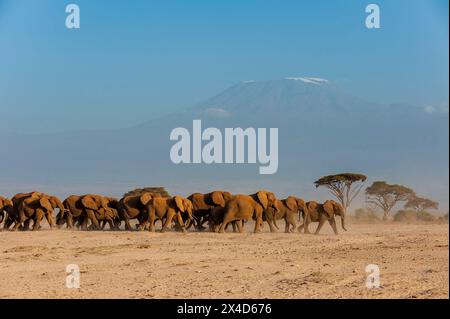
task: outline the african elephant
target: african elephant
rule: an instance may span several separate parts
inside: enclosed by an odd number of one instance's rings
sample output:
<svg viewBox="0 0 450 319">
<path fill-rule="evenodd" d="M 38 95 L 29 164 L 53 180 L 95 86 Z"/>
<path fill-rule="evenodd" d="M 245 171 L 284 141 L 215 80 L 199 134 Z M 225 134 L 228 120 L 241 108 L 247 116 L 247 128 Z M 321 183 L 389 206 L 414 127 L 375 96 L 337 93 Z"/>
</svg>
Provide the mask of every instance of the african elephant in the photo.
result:
<svg viewBox="0 0 450 319">
<path fill-rule="evenodd" d="M 118 208 L 119 214 L 121 219 L 125 221 L 125 226 L 126 230 L 132 230 L 129 220 L 132 219 L 137 219 L 140 224 L 146 221 L 148 217 L 147 205 L 152 198 L 159 198 L 163 197 L 158 193 L 144 192 L 140 194 L 135 194 L 126 196 L 121 199 L 118 204 Z"/>
<path fill-rule="evenodd" d="M 209 220 L 208 218 L 209 226 L 209 230 L 212 232 L 218 232 L 220 227 L 223 222 L 225 212 L 225 208 L 223 207 L 218 206 L 213 209 L 209 215 Z M 233 228 L 233 232 L 237 231 L 242 232 L 243 223 L 242 220 L 236 220 L 231 222 Z M 226 230 L 229 225 L 229 223 L 225 229 Z"/>
<path fill-rule="evenodd" d="M 193 206 L 193 222 L 198 230 L 202 230 L 206 228 L 202 225 L 209 220 L 209 216 L 213 209 L 217 207 L 221 207 L 224 208 L 226 204 L 232 197 L 231 193 L 223 191 L 214 191 L 206 194 L 198 193 L 194 193 L 187 198 L 192 202 Z M 186 227 L 189 228 L 190 224 Z"/>
<path fill-rule="evenodd" d="M 15 195 L 11 198 L 11 200 L 13 204 L 12 208 L 11 208 L 6 220 L 4 222 L 4 229 L 9 229 L 11 225 L 15 224 L 19 219 L 19 206 L 21 205 L 22 201 L 31 196 L 41 194 L 43 193 L 35 192 L 30 192 L 28 193 L 19 193 Z M 24 226 L 19 224 L 18 228 L 19 227 Z"/>
<path fill-rule="evenodd" d="M 225 208 L 224 218 L 219 230 L 219 232 L 224 233 L 227 224 L 235 220 L 240 220 L 245 221 L 251 218 L 256 219 L 254 232 L 258 232 L 261 230 L 263 219 L 263 214 L 269 207 L 273 207 L 278 212 L 278 208 L 274 204 L 276 200 L 275 194 L 262 190 L 255 194 L 249 195 L 236 195 L 228 202 Z M 242 233 L 243 228 L 239 229 Z"/>
<path fill-rule="evenodd" d="M 163 221 L 165 219 L 161 232 L 164 232 L 168 230 L 174 217 L 176 222 L 183 232 L 186 232 L 186 229 L 184 219 L 187 220 L 192 221 L 193 204 L 189 199 L 179 196 L 175 196 L 170 198 L 157 197 L 153 198 L 147 203 L 148 219 L 139 225 L 139 229 L 145 229 L 146 224 L 149 223 L 149 231 L 155 231 L 155 221 L 159 219 Z"/>
<path fill-rule="evenodd" d="M 10 212 L 13 207 L 13 203 L 10 199 L 0 196 L 0 224 L 8 219 Z"/>
<path fill-rule="evenodd" d="M 312 201 L 306 203 L 307 209 L 306 214 L 304 211 L 303 216 L 304 222 L 298 227 L 299 233 L 304 228 L 304 233 L 309 233 L 308 226 L 310 222 L 320 222 L 315 232 L 315 235 L 319 233 L 324 223 L 328 221 L 336 235 L 338 234 L 335 218 L 336 215 L 341 217 L 341 225 L 344 230 L 347 231 L 345 227 L 345 211 L 342 206 L 342 205 L 333 200 L 327 200 L 322 204 Z"/>
<path fill-rule="evenodd" d="M 45 217 L 48 222 L 50 227 L 53 228 L 55 224 L 53 216 L 53 212 L 55 208 L 58 208 L 59 201 L 56 197 L 36 192 L 25 198 L 21 202 L 18 208 L 18 214 L 15 220 L 15 224 L 13 228 L 14 231 L 18 229 L 23 224 L 23 229 L 27 230 L 30 222 L 32 219 L 34 223 L 33 228 L 34 231 L 39 229 L 41 221 Z"/>
<path fill-rule="evenodd" d="M 288 198 L 281 200 L 276 200 L 274 206 L 279 207 L 277 212 L 273 207 L 269 207 L 264 215 L 266 221 L 268 222 L 271 232 L 275 232 L 275 228 L 279 229 L 275 220 L 284 219 L 285 221 L 285 232 L 289 233 L 294 231 L 296 227 L 296 220 L 299 213 L 304 213 L 307 209 L 305 201 L 303 199 L 293 196 L 289 196 Z"/>
<path fill-rule="evenodd" d="M 62 225 L 66 222 L 68 228 L 72 229 L 76 221 L 84 231 L 87 229 L 87 225 L 90 220 L 92 229 L 102 229 L 107 222 L 111 229 L 117 229 L 117 225 L 119 224 L 119 216 L 114 204 L 117 208 L 118 203 L 116 199 L 111 198 L 100 195 L 88 194 L 79 196 L 77 195 L 72 195 L 65 199 L 63 203 L 65 210 L 64 214 L 59 214 L 57 217 L 57 224 Z M 99 221 L 103 221 L 103 227 L 100 227 Z"/>
</svg>

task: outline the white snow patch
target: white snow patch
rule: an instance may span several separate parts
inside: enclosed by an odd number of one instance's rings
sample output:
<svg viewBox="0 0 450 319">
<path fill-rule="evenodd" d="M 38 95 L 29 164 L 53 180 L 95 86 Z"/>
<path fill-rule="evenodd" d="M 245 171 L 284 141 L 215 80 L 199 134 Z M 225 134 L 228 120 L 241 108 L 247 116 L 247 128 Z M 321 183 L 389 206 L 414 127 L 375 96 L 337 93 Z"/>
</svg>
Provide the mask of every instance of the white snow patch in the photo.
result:
<svg viewBox="0 0 450 319">
<path fill-rule="evenodd" d="M 320 85 L 320 84 L 328 82 L 328 80 L 320 78 L 312 77 L 287 77 L 284 79 L 289 80 L 300 81 L 311 84 Z"/>
<path fill-rule="evenodd" d="M 214 118 L 225 118 L 230 116 L 230 113 L 227 111 L 221 108 L 209 108 L 205 110 L 206 115 L 207 115 Z"/>
</svg>

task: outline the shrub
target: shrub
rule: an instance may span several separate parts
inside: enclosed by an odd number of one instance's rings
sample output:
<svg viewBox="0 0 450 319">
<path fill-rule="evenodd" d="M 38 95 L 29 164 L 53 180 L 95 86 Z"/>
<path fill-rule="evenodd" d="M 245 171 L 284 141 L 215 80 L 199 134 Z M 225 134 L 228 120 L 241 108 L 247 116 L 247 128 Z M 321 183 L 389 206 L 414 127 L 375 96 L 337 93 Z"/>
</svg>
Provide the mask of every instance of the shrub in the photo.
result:
<svg viewBox="0 0 450 319">
<path fill-rule="evenodd" d="M 419 211 L 417 214 L 417 220 L 427 222 L 432 222 L 437 220 L 437 217 L 434 215 L 426 211 Z"/>
<path fill-rule="evenodd" d="M 379 215 L 375 212 L 371 210 L 369 210 L 362 208 L 358 208 L 360 209 L 355 210 L 354 219 L 359 222 L 377 222 L 381 221 L 381 219 Z"/>
<path fill-rule="evenodd" d="M 395 214 L 394 219 L 394 221 L 399 222 L 412 222 L 417 221 L 417 214 L 415 211 L 411 210 L 400 210 Z"/>
</svg>

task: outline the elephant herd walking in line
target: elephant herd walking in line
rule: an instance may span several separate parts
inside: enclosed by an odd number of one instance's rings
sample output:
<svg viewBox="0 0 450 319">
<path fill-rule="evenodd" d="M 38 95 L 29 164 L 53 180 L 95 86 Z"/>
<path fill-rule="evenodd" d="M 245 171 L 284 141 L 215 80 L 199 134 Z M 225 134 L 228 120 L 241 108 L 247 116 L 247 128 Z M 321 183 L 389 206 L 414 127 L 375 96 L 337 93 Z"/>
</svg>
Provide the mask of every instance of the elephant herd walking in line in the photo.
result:
<svg viewBox="0 0 450 319">
<path fill-rule="evenodd" d="M 327 221 L 330 224 L 335 234 L 338 234 L 335 217 L 340 215 L 342 227 L 345 231 L 345 212 L 342 206 L 333 200 L 328 200 L 323 203 L 318 203 L 314 201 L 306 202 L 300 198 L 293 196 L 280 200 L 271 192 L 261 190 L 253 194 L 249 195 L 238 194 L 234 195 L 224 191 L 214 191 L 206 194 L 195 193 L 186 198 L 181 196 L 170 196 L 156 192 L 144 191 L 127 193 L 120 199 L 95 194 L 77 195 L 71 195 L 61 202 L 57 197 L 40 192 L 20 193 L 15 195 L 10 199 L 0 196 L 0 222 L 5 230 L 36 230 L 41 229 L 41 223 L 45 218 L 51 228 L 65 226 L 70 229 L 76 227 L 85 230 L 102 230 L 108 223 L 110 230 L 119 230 L 123 221 L 127 230 L 133 230 L 130 220 L 137 220 L 136 229 L 141 230 L 155 231 L 155 224 L 159 219 L 162 224 L 161 232 L 167 231 L 173 227 L 179 231 L 186 232 L 189 228 L 193 227 L 200 231 L 207 229 L 213 232 L 225 232 L 230 224 L 234 231 L 243 232 L 243 223 L 251 219 L 255 221 L 254 232 L 261 232 L 264 221 L 268 223 L 271 233 L 278 229 L 277 220 L 285 220 L 285 232 L 291 233 L 298 229 L 299 232 L 309 233 L 308 225 L 312 222 L 318 222 L 316 235 Z M 303 222 L 297 229 L 297 224 L 302 218 Z M 57 209 L 57 215 L 53 216 Z"/>
</svg>

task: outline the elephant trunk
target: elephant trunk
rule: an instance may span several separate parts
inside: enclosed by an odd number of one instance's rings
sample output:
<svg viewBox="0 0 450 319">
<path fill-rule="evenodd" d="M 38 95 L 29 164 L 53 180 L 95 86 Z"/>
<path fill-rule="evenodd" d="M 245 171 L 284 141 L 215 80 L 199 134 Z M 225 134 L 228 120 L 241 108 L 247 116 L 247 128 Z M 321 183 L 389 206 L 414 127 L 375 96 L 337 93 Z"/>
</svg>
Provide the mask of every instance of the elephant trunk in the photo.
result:
<svg viewBox="0 0 450 319">
<path fill-rule="evenodd" d="M 346 231 L 347 231 L 346 227 L 345 226 L 345 213 L 341 215 L 341 225 L 343 230 Z"/>
</svg>

